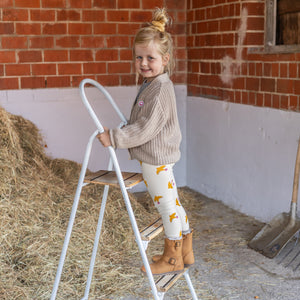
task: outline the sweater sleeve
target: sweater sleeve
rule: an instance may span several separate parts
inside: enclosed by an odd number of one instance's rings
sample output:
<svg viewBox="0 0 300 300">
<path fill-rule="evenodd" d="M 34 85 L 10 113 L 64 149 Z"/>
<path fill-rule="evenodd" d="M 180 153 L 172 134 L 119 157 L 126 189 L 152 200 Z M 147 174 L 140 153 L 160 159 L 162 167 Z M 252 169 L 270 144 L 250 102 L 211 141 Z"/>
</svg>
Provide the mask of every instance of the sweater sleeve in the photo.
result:
<svg viewBox="0 0 300 300">
<path fill-rule="evenodd" d="M 159 133 L 166 123 L 165 113 L 166 113 L 165 109 L 161 106 L 160 97 L 157 97 L 154 102 L 154 104 L 148 114 L 141 117 L 133 123 L 125 126 L 121 129 L 117 128 L 110 131 L 110 135 L 113 147 L 115 148 L 126 149 L 130 148 L 137 147 L 146 143 L 151 140 Z"/>
</svg>

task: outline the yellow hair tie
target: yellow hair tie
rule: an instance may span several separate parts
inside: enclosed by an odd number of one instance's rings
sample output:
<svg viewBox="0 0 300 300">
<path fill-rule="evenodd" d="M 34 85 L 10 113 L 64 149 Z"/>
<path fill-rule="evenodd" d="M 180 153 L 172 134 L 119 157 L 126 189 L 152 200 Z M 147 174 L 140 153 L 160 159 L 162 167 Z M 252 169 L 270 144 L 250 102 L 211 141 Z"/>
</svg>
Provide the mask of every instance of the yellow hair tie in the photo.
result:
<svg viewBox="0 0 300 300">
<path fill-rule="evenodd" d="M 158 31 L 163 32 L 165 31 L 165 24 L 161 22 L 157 21 L 153 21 L 151 22 L 154 28 L 155 27 Z"/>
</svg>

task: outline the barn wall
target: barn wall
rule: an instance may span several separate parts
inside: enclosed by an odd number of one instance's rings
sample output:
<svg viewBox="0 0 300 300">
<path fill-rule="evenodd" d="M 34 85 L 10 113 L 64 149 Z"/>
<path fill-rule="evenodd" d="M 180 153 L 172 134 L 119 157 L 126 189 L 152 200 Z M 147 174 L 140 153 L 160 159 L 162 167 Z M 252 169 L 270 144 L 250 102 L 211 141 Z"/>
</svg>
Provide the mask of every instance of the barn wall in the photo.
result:
<svg viewBox="0 0 300 300">
<path fill-rule="evenodd" d="M 289 210 L 292 192 L 294 169 L 300 125 L 299 103 L 300 87 L 300 53 L 295 51 L 283 53 L 268 53 L 264 46 L 265 12 L 265 1 L 256 0 L 242 1 L 208 0 L 202 1 L 190 0 L 187 4 L 187 28 L 188 74 L 187 88 L 188 92 L 187 103 L 187 156 L 187 181 L 189 186 L 208 196 L 220 200 L 234 208 L 265 221 L 269 220 L 278 213 Z"/>
</svg>

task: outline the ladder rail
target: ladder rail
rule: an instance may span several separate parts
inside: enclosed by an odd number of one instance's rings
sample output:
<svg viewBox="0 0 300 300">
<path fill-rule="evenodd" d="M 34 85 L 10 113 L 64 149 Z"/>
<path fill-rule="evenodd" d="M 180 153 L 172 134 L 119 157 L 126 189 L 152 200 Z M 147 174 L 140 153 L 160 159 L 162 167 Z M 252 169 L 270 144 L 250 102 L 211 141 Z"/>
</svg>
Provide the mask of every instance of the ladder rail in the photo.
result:
<svg viewBox="0 0 300 300">
<path fill-rule="evenodd" d="M 94 86 L 100 91 L 101 91 L 111 104 L 120 118 L 122 122 L 120 126 L 121 127 L 127 124 L 127 120 L 124 115 L 120 110 L 111 96 L 107 91 L 101 84 L 94 80 L 88 78 L 81 80 L 79 87 L 80 91 L 80 95 L 84 104 L 93 120 L 100 133 L 104 133 L 104 129 L 97 116 L 94 110 L 90 104 L 86 96 L 85 91 L 84 89 L 86 84 L 90 84 Z"/>
<path fill-rule="evenodd" d="M 59 284 L 66 255 L 71 235 L 76 214 L 83 185 L 83 183 L 86 172 L 91 151 L 93 142 L 95 138 L 98 133 L 97 129 L 90 137 L 87 145 L 83 163 L 82 166 L 74 199 L 70 217 L 68 225 L 60 258 L 54 283 L 50 300 L 55 300 Z"/>
<path fill-rule="evenodd" d="M 100 238 L 104 216 L 107 199 L 109 190 L 109 185 L 105 185 L 104 188 L 99 216 L 98 219 L 97 227 L 94 242 L 93 249 L 91 257 L 86 286 L 84 296 L 82 300 L 88 299 L 91 284 L 97 253 Z M 108 170 L 112 170 L 113 163 L 111 158 L 108 165 Z"/>
</svg>

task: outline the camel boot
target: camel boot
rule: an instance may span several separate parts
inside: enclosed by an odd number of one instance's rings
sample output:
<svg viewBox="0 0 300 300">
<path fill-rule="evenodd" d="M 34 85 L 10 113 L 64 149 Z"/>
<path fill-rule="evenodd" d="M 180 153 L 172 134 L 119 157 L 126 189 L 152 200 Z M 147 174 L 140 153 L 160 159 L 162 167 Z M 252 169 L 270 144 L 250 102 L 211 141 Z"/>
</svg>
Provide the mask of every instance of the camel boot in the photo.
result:
<svg viewBox="0 0 300 300">
<path fill-rule="evenodd" d="M 182 253 L 184 265 L 185 268 L 189 267 L 194 264 L 195 261 L 193 252 L 192 243 L 192 242 L 193 228 L 189 234 L 183 234 L 183 240 Z M 152 261 L 154 262 L 157 262 L 162 256 L 163 255 L 156 255 L 152 257 Z"/>
<path fill-rule="evenodd" d="M 165 237 L 165 241 L 164 252 L 160 259 L 157 262 L 150 264 L 151 271 L 153 275 L 158 275 L 175 274 L 180 273 L 184 271 L 184 267 L 182 255 L 182 239 L 178 240 L 170 240 L 166 238 Z M 144 266 L 141 268 L 142 272 L 146 273 L 146 270 Z"/>
</svg>

